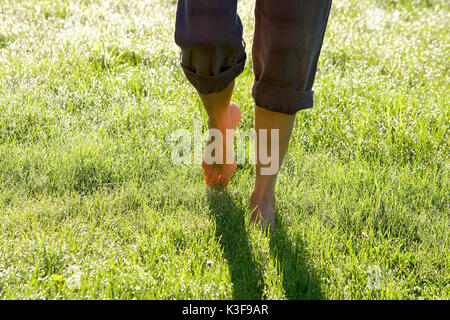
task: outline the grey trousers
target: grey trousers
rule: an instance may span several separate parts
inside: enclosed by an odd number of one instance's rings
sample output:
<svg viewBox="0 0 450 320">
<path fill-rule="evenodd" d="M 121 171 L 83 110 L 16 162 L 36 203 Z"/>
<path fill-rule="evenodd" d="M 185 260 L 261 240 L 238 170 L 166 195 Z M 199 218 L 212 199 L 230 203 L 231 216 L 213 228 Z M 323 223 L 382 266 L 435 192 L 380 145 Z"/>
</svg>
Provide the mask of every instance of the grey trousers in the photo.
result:
<svg viewBox="0 0 450 320">
<path fill-rule="evenodd" d="M 272 111 L 289 114 L 293 114 L 302 109 L 313 107 L 313 84 L 332 2 L 332 0 L 256 0 L 255 13 L 255 26 L 252 53 L 254 79 L 252 94 L 256 105 Z M 175 31 L 175 41 L 181 49 L 181 65 L 186 76 L 199 93 L 207 94 L 223 90 L 243 71 L 246 59 L 245 44 L 242 38 L 243 27 L 237 12 L 237 0 L 178 0 Z"/>
</svg>

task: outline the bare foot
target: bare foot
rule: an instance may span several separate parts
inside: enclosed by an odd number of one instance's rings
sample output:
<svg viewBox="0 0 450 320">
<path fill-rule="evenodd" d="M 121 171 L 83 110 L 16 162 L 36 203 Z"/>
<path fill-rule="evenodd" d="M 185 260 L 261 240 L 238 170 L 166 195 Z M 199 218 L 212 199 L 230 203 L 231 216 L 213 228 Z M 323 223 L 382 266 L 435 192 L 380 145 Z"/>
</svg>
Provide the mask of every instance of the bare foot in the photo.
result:
<svg viewBox="0 0 450 320">
<path fill-rule="evenodd" d="M 274 207 L 275 201 L 275 195 L 272 193 L 264 193 L 258 192 L 254 190 L 250 197 L 250 209 L 252 210 L 251 217 L 250 221 L 252 226 L 259 225 L 272 227 L 272 229 L 275 225 Z"/>
<path fill-rule="evenodd" d="M 221 164 L 217 163 L 207 164 L 204 159 L 202 162 L 202 166 L 204 173 L 205 183 L 212 187 L 221 189 L 226 187 L 232 176 L 236 170 L 237 164 L 234 155 L 234 148 L 232 140 L 227 143 L 226 134 L 226 130 L 230 129 L 234 130 L 237 126 L 241 118 L 241 110 L 235 103 L 231 102 L 228 111 L 228 116 L 213 123 L 208 120 L 208 125 L 210 129 L 213 128 L 218 129 L 222 132 L 223 140 L 223 160 Z M 226 163 L 226 158 L 235 160 L 231 163 Z M 211 141 L 207 142 L 211 144 Z"/>
</svg>

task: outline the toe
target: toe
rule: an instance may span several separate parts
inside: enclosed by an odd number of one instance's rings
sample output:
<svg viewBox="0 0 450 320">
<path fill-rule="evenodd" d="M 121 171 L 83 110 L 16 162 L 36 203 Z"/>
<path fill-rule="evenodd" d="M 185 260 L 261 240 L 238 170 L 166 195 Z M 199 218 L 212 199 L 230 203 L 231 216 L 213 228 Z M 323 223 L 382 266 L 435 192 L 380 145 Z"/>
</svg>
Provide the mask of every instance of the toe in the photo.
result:
<svg viewBox="0 0 450 320">
<path fill-rule="evenodd" d="M 208 180 L 209 180 L 210 176 L 212 172 L 213 168 L 211 165 L 208 165 L 204 162 L 202 162 L 203 174 L 205 179 Z"/>
<path fill-rule="evenodd" d="M 228 184 L 231 179 L 231 178 L 236 170 L 237 166 L 236 161 L 233 165 L 227 166 L 224 170 L 223 174 L 219 182 L 224 188 Z"/>
<path fill-rule="evenodd" d="M 213 186 L 217 184 L 222 175 L 217 169 L 213 168 L 208 178 L 207 179 L 207 184 Z"/>
</svg>

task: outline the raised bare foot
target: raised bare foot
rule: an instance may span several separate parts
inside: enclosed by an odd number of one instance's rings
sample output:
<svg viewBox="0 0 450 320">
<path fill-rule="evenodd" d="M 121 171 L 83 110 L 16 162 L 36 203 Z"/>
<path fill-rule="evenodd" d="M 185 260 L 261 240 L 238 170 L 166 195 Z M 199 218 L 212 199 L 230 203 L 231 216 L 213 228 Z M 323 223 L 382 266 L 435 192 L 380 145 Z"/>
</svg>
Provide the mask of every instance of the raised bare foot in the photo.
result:
<svg viewBox="0 0 450 320">
<path fill-rule="evenodd" d="M 234 130 L 237 126 L 241 118 L 241 110 L 235 103 L 231 102 L 228 109 L 228 116 L 214 121 L 208 120 L 208 125 L 209 129 L 218 129 L 221 131 L 223 139 L 223 159 L 222 163 L 216 163 L 208 164 L 205 160 L 205 154 L 202 162 L 202 166 L 204 173 L 205 183 L 212 187 L 221 189 L 226 187 L 232 176 L 236 170 L 237 164 L 234 155 L 233 139 L 227 140 L 226 138 L 227 134 L 227 130 Z M 232 163 L 227 163 L 226 159 L 233 159 Z M 208 140 L 207 145 L 213 141 Z"/>
<path fill-rule="evenodd" d="M 273 227 L 275 226 L 274 206 L 275 204 L 275 196 L 272 192 L 268 193 L 264 193 L 254 190 L 250 196 L 250 200 L 251 218 L 250 222 L 252 226 L 259 225 Z"/>
</svg>

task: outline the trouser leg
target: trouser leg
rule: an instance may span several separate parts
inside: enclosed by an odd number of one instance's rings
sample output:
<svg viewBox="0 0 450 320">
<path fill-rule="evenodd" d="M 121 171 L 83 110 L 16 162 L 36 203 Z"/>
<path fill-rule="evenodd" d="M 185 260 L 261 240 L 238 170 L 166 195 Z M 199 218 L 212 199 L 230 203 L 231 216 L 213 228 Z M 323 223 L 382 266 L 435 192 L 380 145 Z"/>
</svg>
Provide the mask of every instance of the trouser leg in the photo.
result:
<svg viewBox="0 0 450 320">
<path fill-rule="evenodd" d="M 245 64 L 246 57 L 242 32 L 242 24 L 237 12 L 237 0 L 179 0 L 177 7 L 175 35 L 175 41 L 181 49 L 181 65 L 186 76 L 199 93 L 208 94 L 221 91 L 229 86 L 232 81 L 242 72 Z"/>
<path fill-rule="evenodd" d="M 252 55 L 253 59 L 253 66 L 255 78 L 252 90 L 252 95 L 255 100 L 256 105 L 269 110 L 289 114 L 294 114 L 301 109 L 313 107 L 313 92 L 312 88 L 332 2 L 331 0 L 281 0 L 275 1 L 257 0 L 255 10 L 255 30 Z"/>
</svg>

